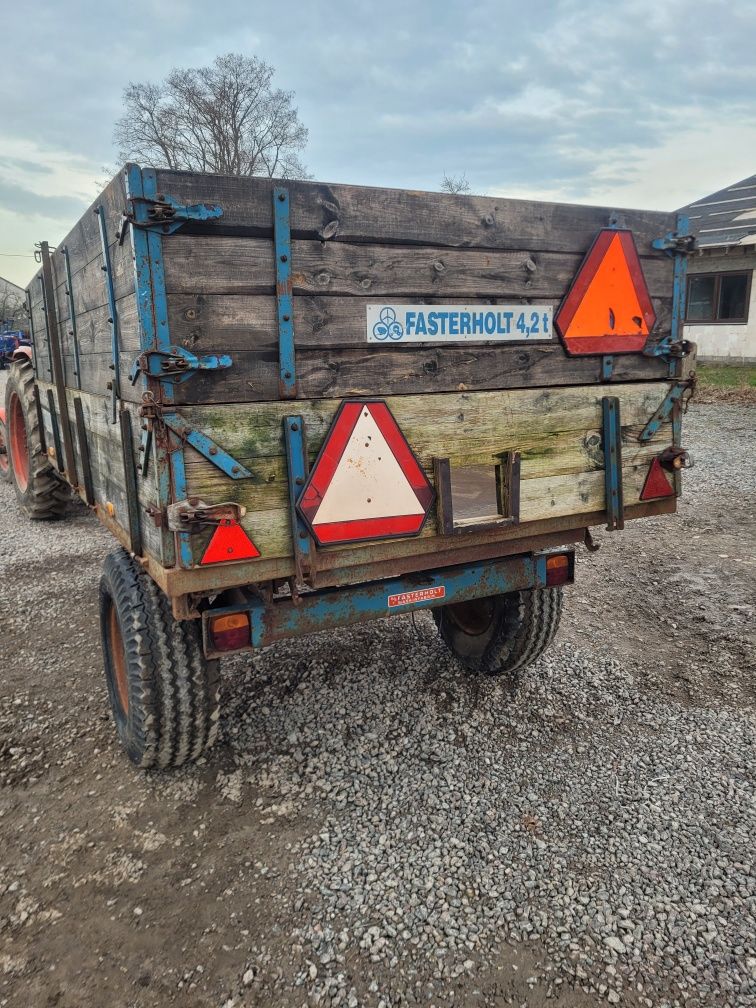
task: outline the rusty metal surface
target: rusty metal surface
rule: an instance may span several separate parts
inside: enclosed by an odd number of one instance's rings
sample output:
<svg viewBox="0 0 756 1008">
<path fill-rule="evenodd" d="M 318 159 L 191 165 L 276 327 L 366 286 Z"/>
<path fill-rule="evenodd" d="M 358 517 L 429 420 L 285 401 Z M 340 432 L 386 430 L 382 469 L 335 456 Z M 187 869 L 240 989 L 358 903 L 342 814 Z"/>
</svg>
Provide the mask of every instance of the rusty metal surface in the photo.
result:
<svg viewBox="0 0 756 1008">
<path fill-rule="evenodd" d="M 288 596 L 268 601 L 252 594 L 244 601 L 206 611 L 203 615 L 203 635 L 208 656 L 216 656 L 208 623 L 214 618 L 232 613 L 247 613 L 250 621 L 250 646 L 255 647 L 265 646 L 277 641 L 343 626 L 366 622 L 409 611 L 459 603 L 545 585 L 549 582 L 545 554 L 526 554 L 490 561 L 463 564 L 374 581 L 356 586 L 325 589 L 303 594 L 297 598 Z M 572 580 L 572 565 L 567 580 Z"/>
<path fill-rule="evenodd" d="M 583 540 L 585 527 L 605 524 L 605 512 L 597 511 L 583 514 L 543 520 L 517 527 L 518 535 L 504 539 L 492 538 L 482 543 L 469 544 L 465 541 L 449 541 L 448 548 L 425 554 L 392 558 L 344 567 L 339 566 L 339 553 L 321 552 L 319 557 L 318 586 L 326 586 L 361 583 L 375 578 L 412 571 L 430 570 L 446 563 L 461 563 L 479 559 L 502 557 L 532 550 L 549 548 Z M 226 588 L 241 587 L 281 576 L 281 565 L 279 559 L 267 565 L 258 559 L 252 564 L 243 563 L 190 570 L 166 569 L 150 558 L 148 568 L 155 581 L 172 597 L 188 593 L 212 594 Z M 676 509 L 675 498 L 628 506 L 625 510 L 625 519 L 631 519 L 674 513 Z"/>
</svg>

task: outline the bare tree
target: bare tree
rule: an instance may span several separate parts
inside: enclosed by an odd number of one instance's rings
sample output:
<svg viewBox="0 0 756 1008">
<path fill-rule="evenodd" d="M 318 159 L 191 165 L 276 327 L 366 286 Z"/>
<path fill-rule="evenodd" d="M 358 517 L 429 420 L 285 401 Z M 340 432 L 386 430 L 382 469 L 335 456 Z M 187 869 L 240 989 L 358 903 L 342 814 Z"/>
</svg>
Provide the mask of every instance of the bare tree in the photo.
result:
<svg viewBox="0 0 756 1008">
<path fill-rule="evenodd" d="M 225 174 L 288 177 L 308 177 L 299 156 L 306 146 L 308 131 L 299 120 L 293 93 L 272 87 L 274 68 L 256 58 L 230 53 L 216 58 L 210 66 L 173 70 L 162 83 L 130 83 L 124 90 L 125 112 L 115 125 L 114 140 L 122 160 L 134 160 L 157 167 Z"/>
<path fill-rule="evenodd" d="M 458 176 L 444 174 L 441 184 L 441 191 L 456 194 L 465 194 L 470 192 L 470 186 L 465 174 L 463 173 Z"/>
<path fill-rule="evenodd" d="M 0 286 L 0 324 L 13 321 L 15 329 L 26 331 L 27 327 L 26 308 L 24 296 L 16 291 Z"/>
</svg>

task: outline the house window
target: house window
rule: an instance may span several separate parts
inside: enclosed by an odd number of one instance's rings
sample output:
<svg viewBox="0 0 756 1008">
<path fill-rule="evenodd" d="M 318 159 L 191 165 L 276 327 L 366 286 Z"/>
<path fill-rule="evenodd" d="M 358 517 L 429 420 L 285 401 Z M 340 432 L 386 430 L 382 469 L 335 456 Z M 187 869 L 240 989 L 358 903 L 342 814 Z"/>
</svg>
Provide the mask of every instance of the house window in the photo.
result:
<svg viewBox="0 0 756 1008">
<path fill-rule="evenodd" d="M 688 279 L 686 321 L 691 322 L 730 322 L 745 323 L 748 319 L 748 305 L 750 292 L 751 272 L 724 272 L 709 274 L 689 274 Z"/>
</svg>

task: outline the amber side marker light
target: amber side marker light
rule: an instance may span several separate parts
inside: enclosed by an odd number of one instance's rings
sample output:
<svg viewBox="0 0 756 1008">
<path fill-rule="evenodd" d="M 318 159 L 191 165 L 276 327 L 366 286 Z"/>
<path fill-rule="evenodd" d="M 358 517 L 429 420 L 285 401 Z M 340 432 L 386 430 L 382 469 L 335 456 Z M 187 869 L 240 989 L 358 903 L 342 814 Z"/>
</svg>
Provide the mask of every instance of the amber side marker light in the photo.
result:
<svg viewBox="0 0 756 1008">
<path fill-rule="evenodd" d="M 209 634 L 215 651 L 229 651 L 250 646 L 251 632 L 249 614 L 241 612 L 209 618 Z"/>
<path fill-rule="evenodd" d="M 554 586 L 564 584 L 573 581 L 573 572 L 572 570 L 573 558 L 572 554 L 555 554 L 547 557 L 546 562 L 546 582 L 547 586 Z"/>
</svg>

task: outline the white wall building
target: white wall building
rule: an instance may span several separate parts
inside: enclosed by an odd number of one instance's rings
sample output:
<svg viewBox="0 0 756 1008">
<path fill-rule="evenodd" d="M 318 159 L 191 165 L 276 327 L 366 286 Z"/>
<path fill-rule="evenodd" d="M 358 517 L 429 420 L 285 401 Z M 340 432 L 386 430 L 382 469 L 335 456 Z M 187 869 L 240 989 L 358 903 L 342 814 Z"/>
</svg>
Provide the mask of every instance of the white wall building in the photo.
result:
<svg viewBox="0 0 756 1008">
<path fill-rule="evenodd" d="M 689 216 L 691 231 L 697 236 L 698 250 L 689 257 L 684 336 L 698 345 L 698 357 L 705 361 L 725 361 L 735 363 L 756 362 L 756 284 L 752 281 L 756 262 L 756 174 L 725 189 L 684 207 L 681 211 Z"/>
</svg>

